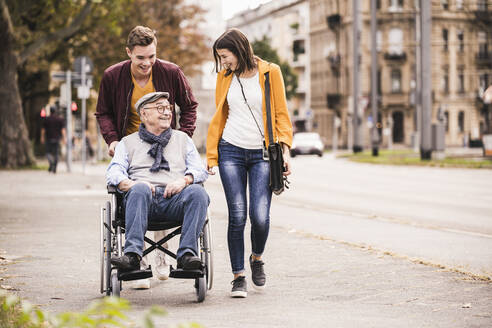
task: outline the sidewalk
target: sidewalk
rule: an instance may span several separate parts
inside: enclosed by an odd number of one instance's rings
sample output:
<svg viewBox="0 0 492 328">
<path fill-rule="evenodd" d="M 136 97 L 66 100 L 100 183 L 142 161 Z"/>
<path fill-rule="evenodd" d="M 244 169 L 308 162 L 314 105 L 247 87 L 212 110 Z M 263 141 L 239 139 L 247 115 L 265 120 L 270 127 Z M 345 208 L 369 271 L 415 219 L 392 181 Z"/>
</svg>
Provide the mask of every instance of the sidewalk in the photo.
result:
<svg viewBox="0 0 492 328">
<path fill-rule="evenodd" d="M 215 272 L 214 286 L 203 304 L 196 304 L 192 281 L 172 279 L 167 281 L 152 280 L 152 288 L 148 290 L 123 289 L 122 296 L 130 300 L 133 308 L 132 316 L 139 317 L 143 311 L 153 304 L 162 306 L 169 312 L 168 316 L 159 319 L 156 326 L 194 321 L 208 327 L 487 327 L 492 326 L 492 283 L 472 280 L 467 276 L 399 259 L 364 248 L 359 248 L 329 240 L 322 240 L 285 229 L 275 224 L 271 228 L 265 257 L 268 288 L 262 293 L 255 292 L 249 283 L 248 299 L 229 299 L 231 275 L 227 249 L 226 233 L 227 226 L 226 209 L 219 185 L 212 181 L 205 185 L 211 197 L 213 225 Z M 12 286 L 20 296 L 47 310 L 57 312 L 82 309 L 99 296 L 99 208 L 108 199 L 103 178 L 105 165 L 89 165 L 84 176 L 76 163 L 71 174 L 66 174 L 61 164 L 58 175 L 51 175 L 44 171 L 0 171 L 0 179 L 3 187 L 0 191 L 0 256 L 8 259 L 0 262 L 0 284 Z M 244 239 L 249 243 L 249 231 Z"/>
</svg>

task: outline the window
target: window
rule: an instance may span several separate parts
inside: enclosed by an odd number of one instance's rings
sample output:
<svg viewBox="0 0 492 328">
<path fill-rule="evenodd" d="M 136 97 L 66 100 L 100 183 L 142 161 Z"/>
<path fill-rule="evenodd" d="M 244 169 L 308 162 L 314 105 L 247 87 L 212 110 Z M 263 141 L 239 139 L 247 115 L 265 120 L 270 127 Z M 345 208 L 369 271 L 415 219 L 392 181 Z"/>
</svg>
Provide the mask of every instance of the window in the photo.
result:
<svg viewBox="0 0 492 328">
<path fill-rule="evenodd" d="M 463 8 L 463 0 L 456 0 L 456 9 L 458 10 L 462 10 Z"/>
<path fill-rule="evenodd" d="M 381 70 L 378 70 L 377 75 L 377 91 L 378 95 L 381 95 L 382 94 L 381 79 Z"/>
<path fill-rule="evenodd" d="M 481 97 L 483 93 L 487 88 L 489 86 L 488 81 L 488 75 L 486 74 L 481 74 L 479 77 L 479 87 L 480 95 Z"/>
<path fill-rule="evenodd" d="M 477 5 L 477 9 L 481 11 L 486 11 L 487 9 L 487 0 L 478 0 Z"/>
<path fill-rule="evenodd" d="M 444 51 L 448 51 L 448 31 L 447 29 L 443 29 L 442 32 L 443 45 L 443 49 Z"/>
<path fill-rule="evenodd" d="M 390 54 L 402 54 L 403 44 L 403 31 L 399 28 L 392 28 L 389 32 L 389 49 L 388 49 Z"/>
<path fill-rule="evenodd" d="M 300 54 L 304 54 L 305 52 L 305 47 L 304 40 L 295 40 L 293 43 L 293 51 L 294 61 L 297 61 Z"/>
<path fill-rule="evenodd" d="M 447 111 L 444 112 L 445 127 L 445 131 L 448 132 L 449 130 L 449 112 Z"/>
<path fill-rule="evenodd" d="M 448 0 L 441 0 L 441 6 L 444 10 L 448 10 L 449 9 L 449 5 Z"/>
<path fill-rule="evenodd" d="M 397 93 L 401 92 L 401 71 L 398 69 L 393 69 L 391 72 L 391 90 L 393 93 Z"/>
<path fill-rule="evenodd" d="M 441 85 L 443 93 L 449 93 L 449 77 L 446 69 L 443 73 L 441 83 Z"/>
<path fill-rule="evenodd" d="M 465 91 L 465 82 L 464 71 L 463 69 L 459 69 L 458 74 L 458 92 L 460 93 L 464 93 Z"/>
<path fill-rule="evenodd" d="M 463 133 L 464 131 L 465 115 L 464 111 L 460 111 L 458 114 L 458 129 L 459 133 Z"/>
<path fill-rule="evenodd" d="M 376 48 L 379 53 L 382 49 L 382 45 L 383 41 L 382 36 L 382 31 L 378 30 L 376 36 Z"/>
<path fill-rule="evenodd" d="M 404 1 L 402 0 L 390 0 L 389 5 L 389 11 L 401 11 L 403 7 L 404 3 Z"/>
<path fill-rule="evenodd" d="M 486 56 L 488 52 L 487 37 L 487 35 L 485 31 L 479 31 L 477 35 L 478 42 L 479 46 L 479 56 Z"/>
<path fill-rule="evenodd" d="M 464 34 L 463 30 L 458 30 L 457 34 L 458 44 L 458 50 L 461 52 L 465 51 L 464 50 Z"/>
</svg>

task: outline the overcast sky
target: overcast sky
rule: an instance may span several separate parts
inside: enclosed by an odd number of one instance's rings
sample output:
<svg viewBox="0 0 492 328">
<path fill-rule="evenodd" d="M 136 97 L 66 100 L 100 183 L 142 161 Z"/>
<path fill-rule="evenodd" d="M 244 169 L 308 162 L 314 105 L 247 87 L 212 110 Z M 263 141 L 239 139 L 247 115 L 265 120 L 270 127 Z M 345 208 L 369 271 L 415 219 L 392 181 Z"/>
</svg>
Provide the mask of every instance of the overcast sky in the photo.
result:
<svg viewBox="0 0 492 328">
<path fill-rule="evenodd" d="M 244 10 L 250 8 L 254 8 L 263 3 L 269 2 L 271 0 L 222 0 L 223 12 L 223 18 L 226 19 L 230 18 L 236 13 Z"/>
</svg>

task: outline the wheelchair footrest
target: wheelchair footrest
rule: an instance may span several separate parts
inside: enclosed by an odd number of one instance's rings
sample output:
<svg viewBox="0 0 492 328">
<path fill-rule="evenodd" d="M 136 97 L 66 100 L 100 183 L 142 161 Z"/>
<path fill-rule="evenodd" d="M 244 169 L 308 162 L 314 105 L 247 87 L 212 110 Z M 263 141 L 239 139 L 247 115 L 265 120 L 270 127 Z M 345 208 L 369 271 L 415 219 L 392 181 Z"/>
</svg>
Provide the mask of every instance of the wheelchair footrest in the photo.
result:
<svg viewBox="0 0 492 328">
<path fill-rule="evenodd" d="M 170 269 L 170 273 L 169 276 L 173 278 L 188 279 L 193 279 L 200 278 L 204 276 L 204 271 L 200 269 L 196 270 L 192 270 L 174 269 L 171 265 Z"/>
<path fill-rule="evenodd" d="M 118 279 L 124 281 L 138 280 L 142 279 L 151 278 L 152 276 L 152 272 L 150 264 L 147 269 L 139 270 L 125 271 L 119 270 L 118 273 Z"/>
</svg>

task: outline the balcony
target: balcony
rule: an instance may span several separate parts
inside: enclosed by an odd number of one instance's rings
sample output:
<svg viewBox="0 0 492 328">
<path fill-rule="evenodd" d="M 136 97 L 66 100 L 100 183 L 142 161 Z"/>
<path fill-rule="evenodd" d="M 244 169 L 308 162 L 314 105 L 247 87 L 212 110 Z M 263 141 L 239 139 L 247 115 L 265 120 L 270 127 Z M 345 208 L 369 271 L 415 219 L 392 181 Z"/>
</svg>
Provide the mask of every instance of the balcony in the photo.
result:
<svg viewBox="0 0 492 328">
<path fill-rule="evenodd" d="M 476 56 L 476 64 L 480 66 L 491 66 L 492 68 L 492 53 L 488 52 L 478 52 Z"/>
<path fill-rule="evenodd" d="M 306 66 L 308 61 L 307 58 L 306 54 L 302 53 L 300 54 L 294 55 L 292 66 L 294 68 L 302 68 Z"/>
<path fill-rule="evenodd" d="M 492 7 L 487 4 L 489 3 L 485 0 L 481 0 L 483 1 L 478 1 L 476 9 L 474 11 L 475 17 L 479 20 L 483 22 L 492 22 Z"/>
<path fill-rule="evenodd" d="M 338 14 L 334 14 L 326 17 L 327 24 L 330 29 L 333 30 L 337 29 L 340 25 L 341 21 L 341 16 Z"/>
<path fill-rule="evenodd" d="M 405 61 L 406 59 L 406 54 L 405 52 L 397 53 L 388 53 L 388 52 L 384 54 L 384 58 L 387 60 L 394 61 Z"/>
</svg>

